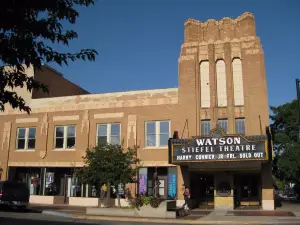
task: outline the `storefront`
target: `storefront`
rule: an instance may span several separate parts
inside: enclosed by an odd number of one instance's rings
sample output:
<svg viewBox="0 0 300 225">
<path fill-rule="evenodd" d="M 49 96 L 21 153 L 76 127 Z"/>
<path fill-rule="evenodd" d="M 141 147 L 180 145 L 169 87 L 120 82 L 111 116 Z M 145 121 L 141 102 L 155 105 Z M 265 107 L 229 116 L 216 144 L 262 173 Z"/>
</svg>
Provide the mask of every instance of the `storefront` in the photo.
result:
<svg viewBox="0 0 300 225">
<path fill-rule="evenodd" d="M 99 199 L 104 198 L 101 195 L 101 188 L 102 184 L 84 184 L 79 181 L 74 172 L 74 168 L 68 167 L 9 167 L 9 180 L 21 181 L 27 184 L 30 192 L 30 202 L 40 204 L 66 204 L 80 206 L 99 206 Z M 111 186 L 111 197 L 116 199 L 116 190 L 120 194 L 121 198 L 125 198 L 125 188 L 124 184 L 121 184 L 117 187 Z"/>
<path fill-rule="evenodd" d="M 94 194 L 95 198 L 99 192 L 92 190 L 96 188 L 90 185 L 88 186 L 81 184 L 75 176 L 73 176 L 74 168 L 60 167 L 9 167 L 9 180 L 15 180 L 27 183 L 31 196 L 56 196 L 60 197 L 62 203 L 68 203 L 68 197 L 92 197 Z"/>
<path fill-rule="evenodd" d="M 191 201 L 193 208 L 204 207 L 204 208 L 229 209 L 251 207 L 267 209 L 273 208 L 272 203 L 273 197 L 270 197 L 272 192 L 272 175 L 270 171 L 270 167 L 272 158 L 272 147 L 269 135 L 246 136 L 240 135 L 226 135 L 220 128 L 212 130 L 210 137 L 194 137 L 190 139 L 179 139 L 173 138 L 169 140 L 169 163 L 179 166 L 182 176 L 178 176 L 178 188 L 182 184 L 188 186 L 191 192 Z"/>
<path fill-rule="evenodd" d="M 173 167 L 148 167 L 140 168 L 139 171 L 138 193 L 141 197 L 141 195 L 152 196 L 159 196 L 160 198 L 167 199 L 176 199 L 177 195 L 177 167 L 175 166 Z"/>
</svg>

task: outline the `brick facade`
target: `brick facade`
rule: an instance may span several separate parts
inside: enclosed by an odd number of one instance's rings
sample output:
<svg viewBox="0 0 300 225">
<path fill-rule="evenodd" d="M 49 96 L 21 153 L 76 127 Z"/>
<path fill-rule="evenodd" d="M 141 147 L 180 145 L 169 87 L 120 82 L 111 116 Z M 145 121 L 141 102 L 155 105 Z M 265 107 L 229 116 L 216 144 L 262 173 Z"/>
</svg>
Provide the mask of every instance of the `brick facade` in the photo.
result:
<svg viewBox="0 0 300 225">
<path fill-rule="evenodd" d="M 228 119 L 228 133 L 235 134 L 235 118 L 245 118 L 245 131 L 247 135 L 256 135 L 265 134 L 265 127 L 269 125 L 268 102 L 263 50 L 259 39 L 256 35 L 254 16 L 247 12 L 235 19 L 225 18 L 219 21 L 209 20 L 205 22 L 189 19 L 184 24 L 184 42 L 181 47 L 178 63 L 179 88 L 100 94 L 91 94 L 70 83 L 62 88 L 54 88 L 52 84 L 59 84 L 62 78 L 47 68 L 48 75 L 36 74 L 42 82 L 47 78 L 51 90 L 64 90 L 64 92 L 50 94 L 51 99 L 40 93 L 34 93 L 29 101 L 32 111 L 31 116 L 9 109 L 0 114 L 0 166 L 2 170 L 2 180 L 7 178 L 7 167 L 60 167 L 83 166 L 82 157 L 85 153 L 86 148 L 96 145 L 97 123 L 121 123 L 120 135 L 126 146 L 139 145 L 138 156 L 142 161 L 145 167 L 169 167 L 168 160 L 168 147 L 147 147 L 145 143 L 146 129 L 144 124 L 148 121 L 170 121 L 170 137 L 175 129 L 186 138 L 201 135 L 201 120 L 210 120 L 211 128 L 214 128 L 217 123 L 218 119 Z M 60 150 L 54 149 L 55 129 L 56 125 L 76 125 L 76 141 L 75 148 L 71 150 L 62 149 Z M 36 145 L 34 151 L 16 151 L 17 127 L 36 127 Z M 234 102 L 234 89 L 232 61 L 237 58 L 242 61 L 242 73 L 244 104 L 236 106 Z M 224 60 L 226 76 L 226 94 L 227 106 L 218 108 L 218 98 L 216 64 L 217 60 Z M 201 107 L 201 81 L 200 64 L 206 60 L 209 64 L 209 81 L 210 107 L 205 108 Z M 178 167 L 178 199 L 182 199 L 181 186 L 186 182 L 181 175 L 186 173 L 185 168 Z M 265 189 L 262 195 L 263 200 L 273 201 L 270 184 L 264 184 Z M 248 163 L 248 166 L 261 171 L 261 165 Z M 224 165 L 220 164 L 210 168 L 224 169 Z M 271 176 L 270 172 L 264 172 L 264 176 Z M 184 130 L 187 121 L 188 127 Z"/>
</svg>

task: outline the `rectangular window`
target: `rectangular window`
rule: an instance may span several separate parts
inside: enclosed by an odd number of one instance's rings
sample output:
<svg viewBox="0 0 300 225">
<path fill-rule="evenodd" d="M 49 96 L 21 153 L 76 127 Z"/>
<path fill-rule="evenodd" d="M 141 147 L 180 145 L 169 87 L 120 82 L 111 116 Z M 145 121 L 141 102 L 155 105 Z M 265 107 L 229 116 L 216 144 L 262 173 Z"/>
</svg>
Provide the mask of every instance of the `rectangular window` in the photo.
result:
<svg viewBox="0 0 300 225">
<path fill-rule="evenodd" d="M 145 136 L 145 141 L 146 139 L 145 146 L 148 147 L 161 147 L 168 146 L 168 141 L 170 137 L 170 121 L 151 121 L 147 122 L 146 121 L 145 131 L 146 135 Z"/>
<path fill-rule="evenodd" d="M 218 124 L 221 129 L 226 133 L 227 133 L 228 127 L 228 119 L 218 119 Z"/>
<path fill-rule="evenodd" d="M 209 66 L 209 62 L 207 61 L 202 61 L 200 64 L 200 88 L 201 94 L 200 92 L 201 102 L 201 107 L 204 108 L 209 108 L 210 106 L 210 83 Z"/>
<path fill-rule="evenodd" d="M 17 131 L 17 138 L 16 149 L 19 150 L 33 150 L 35 149 L 36 137 L 36 128 L 18 128 Z"/>
<path fill-rule="evenodd" d="M 114 123 L 112 124 L 98 124 L 97 127 L 97 136 L 96 143 L 97 145 L 109 143 L 112 144 L 120 144 L 120 124 L 118 123 Z"/>
<path fill-rule="evenodd" d="M 76 126 L 74 125 L 70 125 L 68 126 L 56 126 L 55 129 L 55 149 L 73 149 L 75 148 L 76 138 Z"/>
<path fill-rule="evenodd" d="M 210 126 L 210 120 L 202 120 L 201 123 L 201 136 L 209 136 L 210 134 L 211 129 Z"/>
<path fill-rule="evenodd" d="M 153 189 L 152 180 L 148 180 L 147 187 L 147 192 L 148 196 L 152 196 L 153 193 Z"/>
<path fill-rule="evenodd" d="M 237 134 L 245 134 L 245 118 L 236 118 L 235 121 L 235 129 Z"/>
</svg>

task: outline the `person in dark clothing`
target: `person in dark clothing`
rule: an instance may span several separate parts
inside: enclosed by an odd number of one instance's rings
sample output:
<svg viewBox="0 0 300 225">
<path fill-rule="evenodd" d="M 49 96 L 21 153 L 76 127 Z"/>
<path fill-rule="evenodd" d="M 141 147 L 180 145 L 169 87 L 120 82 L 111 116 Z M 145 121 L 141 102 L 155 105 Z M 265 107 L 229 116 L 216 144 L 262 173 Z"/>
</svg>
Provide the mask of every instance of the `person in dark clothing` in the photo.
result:
<svg viewBox="0 0 300 225">
<path fill-rule="evenodd" d="M 190 191 L 188 187 L 189 186 L 185 186 L 185 189 L 183 195 L 184 195 L 184 199 L 185 203 L 184 203 L 183 207 L 188 209 L 189 210 L 190 210 L 189 206 L 189 202 L 190 196 L 191 196 Z"/>
</svg>

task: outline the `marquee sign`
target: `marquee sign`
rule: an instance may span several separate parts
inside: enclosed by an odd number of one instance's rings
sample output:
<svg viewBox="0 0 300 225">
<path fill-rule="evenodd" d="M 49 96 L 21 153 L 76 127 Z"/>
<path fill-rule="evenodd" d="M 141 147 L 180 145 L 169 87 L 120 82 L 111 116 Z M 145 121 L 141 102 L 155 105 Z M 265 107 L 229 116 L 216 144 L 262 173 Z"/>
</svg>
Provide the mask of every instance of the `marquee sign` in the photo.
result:
<svg viewBox="0 0 300 225">
<path fill-rule="evenodd" d="M 175 164 L 180 164 L 186 162 L 202 162 L 225 161 L 233 161 L 256 160 L 268 160 L 268 141 L 267 136 L 262 135 L 256 136 L 230 135 L 224 135 L 224 133 L 219 131 L 219 134 L 223 134 L 209 137 L 197 137 L 190 139 L 169 139 L 169 159 L 170 163 Z"/>
</svg>

